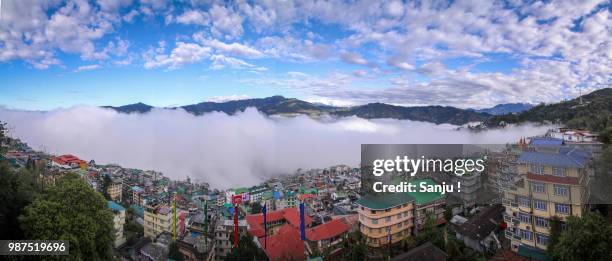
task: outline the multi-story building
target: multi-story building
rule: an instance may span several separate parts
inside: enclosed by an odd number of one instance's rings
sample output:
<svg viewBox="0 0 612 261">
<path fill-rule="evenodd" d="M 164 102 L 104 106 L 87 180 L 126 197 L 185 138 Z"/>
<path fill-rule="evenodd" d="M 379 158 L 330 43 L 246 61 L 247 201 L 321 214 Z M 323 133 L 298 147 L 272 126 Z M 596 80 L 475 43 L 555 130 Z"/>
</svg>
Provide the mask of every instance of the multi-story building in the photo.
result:
<svg viewBox="0 0 612 261">
<path fill-rule="evenodd" d="M 230 241 L 230 235 L 233 235 L 234 231 L 234 224 L 233 220 L 229 219 L 224 219 L 219 222 L 216 226 L 214 231 L 215 235 L 214 239 L 215 241 L 215 255 L 217 260 L 223 260 L 225 257 L 231 250 L 233 246 L 233 242 Z M 242 238 L 242 236 L 247 235 L 248 227 L 247 220 L 243 219 L 239 221 L 238 226 L 239 230 L 239 234 Z"/>
<path fill-rule="evenodd" d="M 369 247 L 376 248 L 387 246 L 398 242 L 407 236 L 411 236 L 413 227 L 413 215 L 415 199 L 407 193 L 379 193 L 366 195 L 355 202 L 359 205 L 358 214 L 359 212 L 360 231 L 366 238 L 366 242 Z"/>
<path fill-rule="evenodd" d="M 503 205 L 507 208 L 504 217 L 509 226 L 505 236 L 511 240 L 512 251 L 540 251 L 546 249 L 550 233 L 550 218 L 557 217 L 563 223 L 569 215 L 581 216 L 585 208 L 589 193 L 587 188 L 589 184 L 590 171 L 589 164 L 591 155 L 586 151 L 564 145 L 563 140 L 547 138 L 533 138 L 520 155 L 517 161 L 518 180 L 515 187 L 504 191 Z"/>
<path fill-rule="evenodd" d="M 126 239 L 123 232 L 123 228 L 125 223 L 126 212 L 124 207 L 113 201 L 108 201 L 108 205 L 114 215 L 113 220 L 114 231 L 115 233 L 114 247 L 118 247 L 125 243 Z"/>
<path fill-rule="evenodd" d="M 120 202 L 122 201 L 123 187 L 123 179 L 121 178 L 115 178 L 115 177 L 111 179 L 111 184 L 107 187 L 107 192 L 110 198 L 114 201 Z"/>
<path fill-rule="evenodd" d="M 154 239 L 160 234 L 165 231 L 171 233 L 172 233 L 172 213 L 171 209 L 168 205 L 162 204 L 158 204 L 155 202 L 151 202 L 153 203 L 146 204 L 144 208 L 145 209 L 144 218 L 144 234 L 146 238 Z"/>
<path fill-rule="evenodd" d="M 408 194 L 415 198 L 414 222 L 415 224 L 415 234 L 422 229 L 427 218 L 431 217 L 435 219 L 437 225 L 443 224 L 447 221 L 444 218 L 445 207 L 446 205 L 445 196 L 440 192 L 408 192 Z M 426 178 L 428 179 L 419 179 L 413 180 L 410 182 L 419 186 L 422 182 L 427 186 L 437 185 L 432 179 Z"/>
</svg>

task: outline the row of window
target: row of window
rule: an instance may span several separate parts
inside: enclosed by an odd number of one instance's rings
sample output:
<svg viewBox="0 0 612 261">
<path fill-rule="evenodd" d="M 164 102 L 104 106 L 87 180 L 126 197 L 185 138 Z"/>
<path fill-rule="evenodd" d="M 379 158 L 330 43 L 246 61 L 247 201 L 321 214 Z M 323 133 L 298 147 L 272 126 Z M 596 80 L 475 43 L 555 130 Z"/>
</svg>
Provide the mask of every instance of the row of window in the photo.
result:
<svg viewBox="0 0 612 261">
<path fill-rule="evenodd" d="M 399 209 L 404 208 L 408 206 L 408 204 L 404 204 L 400 205 L 394 208 Z M 370 210 L 371 214 L 376 214 L 378 212 L 383 212 L 382 210 Z M 385 209 L 384 212 L 390 212 L 393 209 L 391 208 L 387 209 Z M 362 210 L 364 210 L 364 207 L 361 207 Z"/>
<path fill-rule="evenodd" d="M 516 231 L 516 235 L 521 238 L 525 240 L 532 241 L 534 240 L 534 234 L 535 234 L 536 243 L 540 245 L 548 245 L 548 242 L 549 238 L 547 235 L 538 233 L 534 233 L 532 231 L 520 229 Z"/>
<path fill-rule="evenodd" d="M 404 217 L 408 217 L 409 215 L 409 211 L 404 211 L 406 212 L 399 213 L 396 215 L 395 215 L 398 220 Z M 379 218 L 385 220 L 385 222 L 391 222 L 393 216 L 388 216 L 384 218 Z M 371 219 L 372 224 L 378 224 L 379 220 L 380 219 Z"/>
<path fill-rule="evenodd" d="M 555 176 L 561 177 L 565 177 L 567 176 L 566 169 L 564 168 L 553 167 L 552 170 L 552 175 Z M 530 170 L 532 173 L 537 174 L 543 175 L 544 173 L 544 166 L 542 165 L 533 164 L 531 165 L 530 166 Z"/>
<path fill-rule="evenodd" d="M 571 212 L 571 205 L 569 204 L 555 203 L 555 211 L 556 213 L 565 214 L 570 214 Z M 547 201 L 539 200 L 533 200 L 533 207 L 537 210 L 543 211 L 547 211 L 548 203 Z M 527 207 L 531 207 L 531 203 L 529 199 L 530 198 L 519 196 L 518 201 L 521 206 Z"/>
<path fill-rule="evenodd" d="M 392 226 L 390 226 L 382 228 L 372 228 L 362 225 L 363 230 L 364 229 L 368 229 L 368 232 L 373 233 L 380 233 L 385 231 L 389 232 L 391 230 Z M 402 227 L 409 226 L 411 222 L 409 221 L 403 221 L 405 222 L 400 222 L 394 225 L 396 228 L 401 229 Z"/>
<path fill-rule="evenodd" d="M 565 185 L 555 184 L 553 184 L 553 192 L 555 196 L 560 196 L 565 197 L 569 195 L 569 186 Z M 532 187 L 532 191 L 535 193 L 546 193 L 546 184 L 541 182 L 531 182 Z"/>
<path fill-rule="evenodd" d="M 535 223 L 536 226 L 545 228 L 549 227 L 549 220 L 545 218 L 536 216 L 533 216 Z M 531 224 L 532 216 L 526 213 L 519 213 L 518 216 L 519 220 L 524 223 L 528 223 Z"/>
</svg>

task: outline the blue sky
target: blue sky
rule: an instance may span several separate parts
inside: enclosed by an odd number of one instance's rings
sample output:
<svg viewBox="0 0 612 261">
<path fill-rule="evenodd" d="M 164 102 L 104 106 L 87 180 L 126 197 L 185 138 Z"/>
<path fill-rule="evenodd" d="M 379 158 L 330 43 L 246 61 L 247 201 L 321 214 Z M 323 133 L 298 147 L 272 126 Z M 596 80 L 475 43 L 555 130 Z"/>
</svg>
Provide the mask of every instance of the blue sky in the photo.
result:
<svg viewBox="0 0 612 261">
<path fill-rule="evenodd" d="M 0 18 L 0 105 L 18 109 L 42 110 L 79 105 L 121 105 L 138 102 L 159 106 L 177 106 L 211 100 L 215 101 L 283 95 L 315 102 L 343 105 L 383 102 L 404 105 L 444 105 L 479 108 L 507 102 L 552 102 L 608 86 L 612 83 L 611 6 L 607 1 L 494 1 L 489 3 L 462 1 L 306 1 L 178 1 L 173 4 L 156 0 L 50 1 L 2 0 Z"/>
</svg>

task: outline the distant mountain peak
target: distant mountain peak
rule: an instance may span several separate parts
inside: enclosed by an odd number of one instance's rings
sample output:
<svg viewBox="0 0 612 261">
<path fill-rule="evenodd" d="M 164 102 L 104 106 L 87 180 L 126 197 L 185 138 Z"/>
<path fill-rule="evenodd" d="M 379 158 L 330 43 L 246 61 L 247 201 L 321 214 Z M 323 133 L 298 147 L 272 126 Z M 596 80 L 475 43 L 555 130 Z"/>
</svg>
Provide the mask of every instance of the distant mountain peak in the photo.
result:
<svg viewBox="0 0 612 261">
<path fill-rule="evenodd" d="M 452 107 L 433 106 L 406 107 L 377 102 L 357 106 L 343 107 L 339 107 L 312 103 L 295 98 L 287 98 L 283 96 L 277 95 L 264 98 L 258 98 L 235 100 L 223 102 L 203 102 L 191 105 L 179 106 L 184 110 L 195 115 L 201 115 L 205 113 L 217 111 L 232 115 L 238 112 L 244 111 L 247 107 L 254 107 L 259 111 L 267 115 L 307 115 L 317 117 L 323 115 L 327 115 L 339 117 L 354 116 L 369 119 L 383 118 L 404 119 L 418 121 L 432 122 L 437 124 L 446 123 L 461 125 L 469 122 L 485 120 L 491 116 L 489 114 Z M 152 106 L 142 103 L 138 103 L 118 107 L 104 106 L 123 113 L 145 113 L 151 111 Z"/>
</svg>

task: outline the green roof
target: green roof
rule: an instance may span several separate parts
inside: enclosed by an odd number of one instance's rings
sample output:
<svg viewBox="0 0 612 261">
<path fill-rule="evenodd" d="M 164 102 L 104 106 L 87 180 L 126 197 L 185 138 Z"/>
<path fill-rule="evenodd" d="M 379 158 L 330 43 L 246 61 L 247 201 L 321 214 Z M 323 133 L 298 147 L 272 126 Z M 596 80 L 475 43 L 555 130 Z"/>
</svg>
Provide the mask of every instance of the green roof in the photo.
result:
<svg viewBox="0 0 612 261">
<path fill-rule="evenodd" d="M 241 187 L 243 188 L 239 188 L 233 189 L 233 190 L 236 195 L 244 193 L 248 193 L 249 191 L 249 189 L 247 188 Z"/>
<path fill-rule="evenodd" d="M 356 201 L 357 204 L 370 209 L 381 210 L 390 208 L 410 202 L 416 201 L 413 197 L 407 193 L 376 193 L 372 194 L 368 194 L 362 197 Z"/>
<path fill-rule="evenodd" d="M 427 204 L 434 201 L 445 198 L 444 197 L 444 195 L 440 192 L 419 192 L 421 181 L 426 183 L 426 185 L 436 185 L 437 183 L 431 179 L 429 178 L 425 178 L 427 179 L 420 179 L 412 180 L 411 183 L 416 185 L 417 187 L 417 191 L 413 192 L 406 192 L 416 199 L 416 204 L 419 205 Z"/>
</svg>

